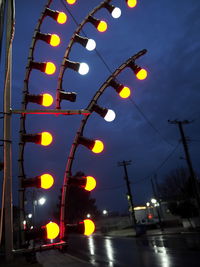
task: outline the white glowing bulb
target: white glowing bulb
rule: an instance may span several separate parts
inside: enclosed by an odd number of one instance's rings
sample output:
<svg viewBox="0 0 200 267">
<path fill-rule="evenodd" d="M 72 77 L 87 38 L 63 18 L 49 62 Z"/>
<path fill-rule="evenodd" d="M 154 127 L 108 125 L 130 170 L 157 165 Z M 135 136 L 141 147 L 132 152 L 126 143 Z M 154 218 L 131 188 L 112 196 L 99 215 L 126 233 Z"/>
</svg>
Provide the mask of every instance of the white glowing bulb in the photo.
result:
<svg viewBox="0 0 200 267">
<path fill-rule="evenodd" d="M 112 12 L 111 14 L 113 18 L 119 18 L 121 15 L 121 9 L 117 7 L 115 7 Z"/>
<path fill-rule="evenodd" d="M 96 47 L 96 42 L 92 39 L 88 39 L 87 46 L 86 44 L 86 49 L 90 51 L 94 50 Z"/>
<path fill-rule="evenodd" d="M 84 63 L 80 63 L 79 69 L 78 72 L 82 75 L 84 75 L 88 73 L 89 72 L 89 68 L 88 64 Z"/>
<path fill-rule="evenodd" d="M 114 111 L 109 109 L 105 117 L 103 118 L 108 122 L 110 122 L 114 120 L 116 116 L 115 112 Z"/>
</svg>

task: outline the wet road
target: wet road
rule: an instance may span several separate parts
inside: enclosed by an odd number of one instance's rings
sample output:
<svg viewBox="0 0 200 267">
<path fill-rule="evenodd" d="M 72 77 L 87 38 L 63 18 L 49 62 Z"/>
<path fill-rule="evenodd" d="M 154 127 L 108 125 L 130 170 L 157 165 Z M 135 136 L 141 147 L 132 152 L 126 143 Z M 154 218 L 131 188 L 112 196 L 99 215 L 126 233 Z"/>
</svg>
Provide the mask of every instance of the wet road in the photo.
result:
<svg viewBox="0 0 200 267">
<path fill-rule="evenodd" d="M 103 237 L 99 236 L 83 237 L 74 236 L 69 239 L 69 253 L 82 259 L 95 266 L 114 266 L 155 267 L 200 267 L 200 234 L 182 234 L 180 235 L 175 235 L 161 236 L 163 235 L 136 238 L 130 237 Z"/>
</svg>

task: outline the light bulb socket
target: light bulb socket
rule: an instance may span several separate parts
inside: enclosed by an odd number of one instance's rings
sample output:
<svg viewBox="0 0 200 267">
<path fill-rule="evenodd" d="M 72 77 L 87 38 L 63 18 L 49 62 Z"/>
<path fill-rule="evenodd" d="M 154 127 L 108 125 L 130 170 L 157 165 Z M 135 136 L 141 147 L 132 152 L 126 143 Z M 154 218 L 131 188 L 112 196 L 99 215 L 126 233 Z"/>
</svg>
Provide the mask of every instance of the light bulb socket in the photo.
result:
<svg viewBox="0 0 200 267">
<path fill-rule="evenodd" d="M 75 102 L 76 100 L 77 93 L 73 92 L 69 92 L 61 91 L 59 92 L 60 98 L 60 100 L 67 100 L 71 102 Z"/>
<path fill-rule="evenodd" d="M 104 3 L 103 7 L 107 9 L 109 12 L 109 13 L 113 13 L 112 12 L 115 8 L 116 7 L 108 3 Z"/>
<path fill-rule="evenodd" d="M 65 61 L 65 67 L 68 68 L 72 69 L 78 72 L 80 65 L 80 63 L 78 62 L 74 62 L 67 59 Z"/>
<path fill-rule="evenodd" d="M 95 104 L 92 106 L 92 110 L 99 114 L 100 116 L 104 118 L 106 115 L 108 111 L 108 109 L 106 108 L 100 107 L 99 105 Z"/>
<path fill-rule="evenodd" d="M 26 94 L 25 97 L 25 101 L 26 103 L 30 102 L 40 104 L 41 105 L 43 100 L 43 96 L 41 93 L 40 95 Z"/>
<path fill-rule="evenodd" d="M 117 93 L 120 93 L 124 86 L 123 85 L 118 83 L 113 79 L 114 80 L 110 80 L 112 81 L 108 84 L 111 86 L 115 89 Z"/>
<path fill-rule="evenodd" d="M 42 71 L 40 72 L 45 72 L 46 64 L 46 62 L 37 62 L 31 61 L 30 64 L 30 68 L 32 69 L 36 69 Z"/>
<path fill-rule="evenodd" d="M 76 34 L 74 38 L 74 41 L 81 44 L 83 47 L 87 47 L 86 46 L 88 42 L 88 38 L 80 36 L 81 35 Z"/>
<path fill-rule="evenodd" d="M 93 17 L 94 16 L 89 16 L 88 18 L 88 22 L 92 23 L 96 28 L 97 28 L 99 24 L 101 21 L 100 20 Z"/>
<path fill-rule="evenodd" d="M 83 145 L 89 149 L 92 150 L 95 144 L 95 141 L 85 137 L 81 136 L 80 136 L 77 141 L 79 145 L 80 144 Z"/>
<path fill-rule="evenodd" d="M 38 144 L 41 144 L 41 139 L 42 135 L 40 134 L 22 134 L 21 137 L 21 141 L 25 143 L 26 142 L 30 142 Z"/>
<path fill-rule="evenodd" d="M 41 180 L 39 176 L 37 177 L 31 178 L 27 178 L 22 180 L 22 184 L 21 184 L 23 188 L 30 187 L 35 187 L 40 188 L 41 186 Z"/>
<path fill-rule="evenodd" d="M 136 75 L 141 69 L 141 67 L 139 67 L 139 66 L 134 63 L 136 62 L 131 62 L 128 64 L 128 68 L 129 66 L 133 71 Z"/>
<path fill-rule="evenodd" d="M 37 40 L 41 40 L 47 43 L 50 43 L 51 38 L 51 34 L 46 34 L 39 32 L 37 32 L 36 37 Z"/>
<path fill-rule="evenodd" d="M 45 15 L 50 17 L 54 19 L 55 20 L 57 20 L 59 13 L 59 11 L 52 10 L 48 8 L 46 8 L 45 11 Z"/>
</svg>

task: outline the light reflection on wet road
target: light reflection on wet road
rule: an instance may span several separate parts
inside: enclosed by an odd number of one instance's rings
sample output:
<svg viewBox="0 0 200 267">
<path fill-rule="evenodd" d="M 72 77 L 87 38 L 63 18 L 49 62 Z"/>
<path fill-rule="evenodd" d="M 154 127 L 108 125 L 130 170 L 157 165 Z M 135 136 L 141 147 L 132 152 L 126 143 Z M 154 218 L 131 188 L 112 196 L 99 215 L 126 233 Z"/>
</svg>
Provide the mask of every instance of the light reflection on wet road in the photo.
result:
<svg viewBox="0 0 200 267">
<path fill-rule="evenodd" d="M 95 266 L 106 266 L 113 267 L 117 266 L 152 267 L 199 267 L 200 265 L 199 261 L 200 253 L 200 235 L 189 235 L 186 234 L 182 235 L 158 236 L 134 238 L 104 237 L 98 236 L 84 237 L 74 236 L 69 239 L 69 253 L 85 260 Z"/>
</svg>

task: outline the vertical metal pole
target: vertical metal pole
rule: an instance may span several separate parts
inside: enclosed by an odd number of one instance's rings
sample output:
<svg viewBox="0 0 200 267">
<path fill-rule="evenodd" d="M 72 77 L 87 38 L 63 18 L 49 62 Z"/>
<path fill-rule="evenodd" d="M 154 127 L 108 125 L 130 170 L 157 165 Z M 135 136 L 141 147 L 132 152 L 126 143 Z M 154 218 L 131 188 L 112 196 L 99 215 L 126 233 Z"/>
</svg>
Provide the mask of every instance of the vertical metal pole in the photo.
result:
<svg viewBox="0 0 200 267">
<path fill-rule="evenodd" d="M 7 35 L 6 33 L 7 43 L 6 45 L 7 49 L 7 59 L 5 83 L 4 92 L 4 175 L 5 187 L 4 204 L 4 208 L 5 214 L 4 212 L 5 222 L 5 246 L 6 260 L 8 261 L 12 260 L 13 256 L 12 252 L 13 248 L 13 227 L 12 194 L 12 165 L 11 142 L 11 84 L 12 62 L 12 39 L 13 31 L 12 27 L 13 27 L 11 19 L 13 15 L 13 5 L 12 1 L 7 3 Z"/>
</svg>

